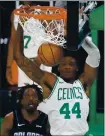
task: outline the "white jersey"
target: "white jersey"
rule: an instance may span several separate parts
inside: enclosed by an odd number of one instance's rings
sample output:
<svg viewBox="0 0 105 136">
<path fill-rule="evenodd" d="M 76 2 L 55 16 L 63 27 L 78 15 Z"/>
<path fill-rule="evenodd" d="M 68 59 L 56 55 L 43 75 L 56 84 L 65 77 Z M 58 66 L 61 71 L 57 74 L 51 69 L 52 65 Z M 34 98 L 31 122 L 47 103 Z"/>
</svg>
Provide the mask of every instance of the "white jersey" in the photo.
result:
<svg viewBox="0 0 105 136">
<path fill-rule="evenodd" d="M 24 54 L 27 58 L 32 59 L 33 59 L 37 56 L 38 46 L 39 46 L 41 45 L 39 43 L 39 45 L 37 43 L 35 43 L 34 39 L 29 35 L 25 32 L 24 33 Z M 18 66 L 18 72 L 19 70 L 18 74 L 19 72 L 18 79 L 18 85 L 19 87 L 24 86 L 27 84 L 33 84 L 33 81 L 21 70 Z M 14 15 L 14 25 L 16 31 L 17 29 L 19 16 L 18 15 Z M 45 70 L 51 72 L 52 67 L 51 69 L 51 67 L 44 66 L 46 65 L 41 65 L 40 69 L 41 68 L 43 70 Z M 21 5 L 17 8 L 19 8 L 23 5 Z M 36 46 L 36 44 L 38 45 Z"/>
<path fill-rule="evenodd" d="M 49 122 L 51 127 L 50 131 L 51 135 L 70 135 L 74 136 L 79 135 L 83 135 L 88 131 L 88 127 L 87 118 L 89 111 L 89 99 L 86 95 L 82 85 L 80 81 L 78 80 L 74 81 L 74 83 L 73 84 L 67 83 L 62 79 L 58 77 L 54 87 L 49 98 L 46 99 L 39 105 L 38 110 L 40 110 L 48 114 Z"/>
</svg>

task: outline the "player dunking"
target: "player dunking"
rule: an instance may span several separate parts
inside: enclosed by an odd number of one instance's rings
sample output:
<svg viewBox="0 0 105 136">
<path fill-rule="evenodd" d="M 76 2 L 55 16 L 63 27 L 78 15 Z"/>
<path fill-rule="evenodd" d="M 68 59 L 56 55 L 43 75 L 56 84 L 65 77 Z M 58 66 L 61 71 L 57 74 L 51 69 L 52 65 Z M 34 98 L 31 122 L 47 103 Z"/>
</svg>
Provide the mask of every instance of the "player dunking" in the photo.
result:
<svg viewBox="0 0 105 136">
<path fill-rule="evenodd" d="M 59 67 L 60 73 L 60 77 L 54 75 L 54 74 L 44 71 L 41 70 L 37 65 L 37 60 L 33 62 L 29 60 L 29 59 L 25 57 L 21 48 L 23 46 L 22 39 L 22 30 L 20 26 L 19 26 L 17 34 L 17 48 L 15 53 L 15 57 L 16 61 L 19 66 L 26 74 L 30 78 L 37 83 L 42 86 L 43 90 L 43 94 L 46 99 L 45 100 L 41 107 L 45 105 L 44 110 L 48 115 L 49 119 L 49 122 L 51 126 L 51 130 L 50 131 L 52 135 L 83 135 L 88 131 L 88 127 L 87 118 L 89 110 L 89 100 L 85 93 L 84 88 L 84 86 L 90 88 L 92 84 L 96 77 L 97 69 L 99 65 L 100 59 L 100 53 L 98 49 L 94 44 L 89 38 L 89 37 L 86 38 L 82 47 L 88 53 L 88 57 L 86 58 L 86 62 L 84 67 L 84 71 L 82 75 L 76 81 L 76 72 L 78 68 L 77 66 L 76 59 L 71 56 L 72 57 L 65 57 L 60 63 Z"/>
<path fill-rule="evenodd" d="M 6 75 L 7 79 L 10 84 L 14 84 L 12 74 L 13 71 L 11 71 L 11 67 L 13 63 L 14 57 L 14 50 L 13 50 L 16 43 L 16 31 L 18 26 L 18 22 L 19 16 L 12 14 L 11 17 L 12 26 L 11 29 L 11 36 L 10 41 L 8 47 L 8 55 L 7 60 Z M 25 56 L 31 59 L 31 60 L 35 60 L 34 59 L 37 55 L 37 53 L 38 47 L 36 47 L 36 43 L 35 42 L 32 38 L 33 37 L 29 36 L 25 31 L 24 34 L 24 52 Z M 28 77 L 27 76 L 18 66 L 18 83 L 17 83 L 19 87 L 24 86 L 27 84 L 33 84 L 33 81 Z M 32 1 L 24 1 L 24 5 L 20 5 L 18 8 L 22 7 L 26 8 L 32 5 L 33 5 Z M 47 71 L 51 72 L 51 67 L 46 67 L 48 66 L 41 65 L 41 69 L 44 69 L 42 70 L 46 69 Z M 15 79 L 15 83 L 16 83 L 16 79 L 15 78 L 17 77 L 13 78 Z"/>
</svg>

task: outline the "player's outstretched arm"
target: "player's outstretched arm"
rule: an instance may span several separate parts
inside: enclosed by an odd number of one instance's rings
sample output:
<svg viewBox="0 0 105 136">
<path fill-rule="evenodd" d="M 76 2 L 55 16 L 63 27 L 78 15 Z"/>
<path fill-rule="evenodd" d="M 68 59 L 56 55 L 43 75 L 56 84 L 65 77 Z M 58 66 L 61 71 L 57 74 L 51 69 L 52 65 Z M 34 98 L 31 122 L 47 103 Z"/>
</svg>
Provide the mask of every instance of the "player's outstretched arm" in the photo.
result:
<svg viewBox="0 0 105 136">
<path fill-rule="evenodd" d="M 11 25 L 12 23 L 11 29 L 11 33 L 10 40 L 8 46 L 8 53 L 7 60 L 6 73 L 6 77 L 7 79 L 10 84 L 13 84 L 12 79 L 12 73 L 11 68 L 14 58 L 13 51 L 14 53 L 13 49 L 16 43 L 16 31 L 14 27 L 13 19 L 14 17 L 13 12 L 11 15 Z"/>
<path fill-rule="evenodd" d="M 44 84 L 49 85 L 47 86 L 53 87 L 54 83 L 56 82 L 56 78 L 55 75 L 54 75 L 51 73 L 46 72 L 41 70 L 39 67 L 39 65 L 37 65 L 37 61 L 32 62 L 32 61 L 25 57 L 23 53 L 23 31 L 19 23 L 17 31 L 17 42 L 15 50 L 15 59 L 19 67 L 24 71 L 27 76 L 35 82 L 41 85 Z"/>
<path fill-rule="evenodd" d="M 88 53 L 88 55 L 86 59 L 86 62 L 84 68 L 84 72 L 81 76 L 80 79 L 82 83 L 89 86 L 90 88 L 92 84 L 96 77 L 97 73 L 97 69 L 99 65 L 100 61 L 100 52 L 96 45 L 93 43 L 90 37 L 86 37 L 86 38 L 82 46 L 84 50 Z"/>
</svg>

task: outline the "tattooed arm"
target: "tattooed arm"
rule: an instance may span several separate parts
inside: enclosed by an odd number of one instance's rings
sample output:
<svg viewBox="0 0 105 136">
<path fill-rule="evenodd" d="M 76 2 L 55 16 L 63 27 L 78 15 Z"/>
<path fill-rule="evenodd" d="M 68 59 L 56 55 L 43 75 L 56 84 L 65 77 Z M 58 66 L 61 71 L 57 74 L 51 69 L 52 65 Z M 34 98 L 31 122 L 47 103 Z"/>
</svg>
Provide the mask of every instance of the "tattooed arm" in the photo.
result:
<svg viewBox="0 0 105 136">
<path fill-rule="evenodd" d="M 23 31 L 19 23 L 17 31 L 17 44 L 15 50 L 15 59 L 18 65 L 25 73 L 25 74 L 35 82 L 42 85 L 43 84 L 50 86 L 52 88 L 55 82 L 56 82 L 56 78 L 55 75 L 54 75 L 51 73 L 46 72 L 41 70 L 37 64 L 37 61 L 36 60 L 33 62 L 24 56 L 23 49 Z"/>
</svg>

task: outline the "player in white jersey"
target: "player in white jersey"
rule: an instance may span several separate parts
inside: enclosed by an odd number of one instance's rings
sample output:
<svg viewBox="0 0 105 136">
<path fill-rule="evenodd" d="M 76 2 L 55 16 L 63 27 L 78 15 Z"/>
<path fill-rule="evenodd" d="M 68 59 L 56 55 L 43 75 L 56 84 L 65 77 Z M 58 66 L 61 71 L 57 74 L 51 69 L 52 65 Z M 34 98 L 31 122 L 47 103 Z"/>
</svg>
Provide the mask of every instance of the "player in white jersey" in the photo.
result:
<svg viewBox="0 0 105 136">
<path fill-rule="evenodd" d="M 18 22 L 19 16 L 15 15 L 12 14 L 11 17 L 12 26 L 11 31 L 11 36 L 10 41 L 8 46 L 9 48 L 8 53 L 7 66 L 6 75 L 7 79 L 10 84 L 15 84 L 12 81 L 12 77 L 11 73 L 12 75 L 11 66 L 12 64 L 14 59 L 13 57 L 13 53 L 14 45 L 16 44 L 15 41 L 16 37 L 15 39 L 16 31 L 18 26 Z M 24 33 L 24 55 L 28 58 L 32 60 L 34 60 L 34 59 L 37 55 L 38 46 L 40 46 L 40 44 L 37 44 L 37 47 L 36 44 L 32 37 L 25 32 Z M 33 84 L 33 82 L 18 66 L 18 85 L 19 87 L 24 86 L 27 84 Z M 30 5 L 31 6 L 33 4 L 32 1 L 24 1 L 24 5 L 25 6 L 21 5 L 17 8 L 23 7 L 22 6 L 26 8 L 26 7 Z M 41 65 L 41 69 L 46 70 L 50 72 L 51 72 L 51 67 L 46 67 L 48 66 Z"/>
<path fill-rule="evenodd" d="M 27 76 L 28 76 L 34 81 L 38 83 L 43 89 L 43 94 L 44 98 L 46 98 L 43 103 L 39 106 L 39 109 L 48 114 L 49 121 L 51 128 L 50 133 L 51 131 L 51 135 L 72 135 L 74 136 L 79 135 L 83 135 L 88 131 L 88 127 L 87 118 L 89 111 L 89 100 L 85 93 L 84 87 L 88 88 L 88 90 L 91 86 L 96 77 L 97 69 L 99 65 L 100 59 L 100 53 L 98 49 L 89 37 L 86 37 L 86 38 L 83 45 L 82 46 L 83 48 L 88 54 L 84 68 L 84 71 L 82 75 L 76 79 L 76 76 L 78 69 L 77 63 L 75 58 L 71 56 L 67 57 L 66 57 L 60 62 L 59 69 L 60 73 L 60 77 L 55 76 L 53 73 L 50 73 L 46 71 L 41 70 L 37 65 L 37 61 L 34 61 L 34 63 L 25 57 L 22 50 L 20 50 L 22 45 L 21 41 L 22 39 L 22 34 L 21 25 L 18 29 L 18 34 L 17 39 L 18 43 L 17 44 L 17 48 L 15 54 L 15 59 L 20 68 L 25 72 Z"/>
</svg>

